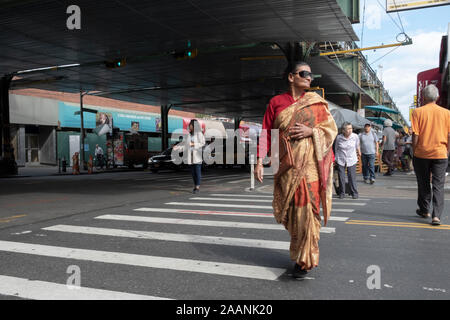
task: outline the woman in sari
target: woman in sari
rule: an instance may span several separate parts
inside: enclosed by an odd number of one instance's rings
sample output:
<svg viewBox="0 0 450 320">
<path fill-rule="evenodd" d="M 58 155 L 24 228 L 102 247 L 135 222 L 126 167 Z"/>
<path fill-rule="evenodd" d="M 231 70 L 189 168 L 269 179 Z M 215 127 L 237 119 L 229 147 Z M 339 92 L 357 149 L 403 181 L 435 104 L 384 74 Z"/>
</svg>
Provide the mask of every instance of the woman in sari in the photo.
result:
<svg viewBox="0 0 450 320">
<path fill-rule="evenodd" d="M 337 128 L 334 120 L 328 109 L 328 103 L 316 93 L 306 91 L 310 86 L 312 75 L 310 66 L 304 62 L 297 62 L 287 75 L 289 86 L 288 92 L 272 98 L 265 113 L 263 123 L 263 134 L 260 139 L 260 146 L 258 150 L 258 160 L 255 170 L 256 179 L 262 183 L 263 177 L 263 168 L 262 161 L 270 148 L 271 140 L 270 129 L 279 129 L 279 154 L 272 154 L 272 167 L 275 162 L 279 162 L 279 168 L 274 177 L 274 193 L 273 208 L 276 221 L 283 224 L 291 236 L 290 251 L 290 257 L 295 263 L 293 273 L 293 277 L 302 277 L 310 270 L 319 265 L 319 249 L 318 244 L 321 225 L 320 204 L 323 210 L 324 225 L 326 225 L 331 210 L 333 162 L 332 144 L 337 134 Z"/>
</svg>

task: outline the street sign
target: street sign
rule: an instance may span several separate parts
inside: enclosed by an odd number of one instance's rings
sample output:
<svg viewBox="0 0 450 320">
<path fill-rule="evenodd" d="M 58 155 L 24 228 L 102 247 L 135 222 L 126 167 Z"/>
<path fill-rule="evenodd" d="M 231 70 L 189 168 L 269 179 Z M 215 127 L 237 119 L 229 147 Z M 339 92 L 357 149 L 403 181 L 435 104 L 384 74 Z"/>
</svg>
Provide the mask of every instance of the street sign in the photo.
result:
<svg viewBox="0 0 450 320">
<path fill-rule="evenodd" d="M 408 10 L 417 9 L 436 6 L 445 5 L 450 5 L 450 0 L 395 0 L 386 0 L 386 13 Z"/>
</svg>

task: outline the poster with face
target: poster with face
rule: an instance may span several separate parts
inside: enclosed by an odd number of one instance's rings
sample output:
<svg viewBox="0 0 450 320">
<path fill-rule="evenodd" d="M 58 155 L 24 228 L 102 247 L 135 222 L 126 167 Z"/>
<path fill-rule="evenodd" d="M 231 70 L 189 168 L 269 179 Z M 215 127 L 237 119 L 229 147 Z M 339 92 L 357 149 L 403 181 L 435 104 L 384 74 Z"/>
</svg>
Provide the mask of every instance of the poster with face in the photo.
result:
<svg viewBox="0 0 450 320">
<path fill-rule="evenodd" d="M 162 131 L 162 127 L 161 118 L 159 117 L 157 117 L 155 118 L 156 132 L 160 132 Z"/>
<path fill-rule="evenodd" d="M 139 122 L 131 122 L 131 132 L 138 132 L 140 127 Z"/>
<path fill-rule="evenodd" d="M 98 112 L 96 115 L 96 128 L 93 130 L 100 136 L 108 133 L 112 134 L 113 122 L 111 113 L 102 112 Z"/>
</svg>

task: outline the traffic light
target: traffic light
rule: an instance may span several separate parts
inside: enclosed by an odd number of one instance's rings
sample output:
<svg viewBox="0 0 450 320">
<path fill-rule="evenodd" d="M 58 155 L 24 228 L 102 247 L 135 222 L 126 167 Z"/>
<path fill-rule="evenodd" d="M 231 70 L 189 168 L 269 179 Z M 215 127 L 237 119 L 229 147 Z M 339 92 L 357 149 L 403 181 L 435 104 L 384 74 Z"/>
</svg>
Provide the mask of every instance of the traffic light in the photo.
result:
<svg viewBox="0 0 450 320">
<path fill-rule="evenodd" d="M 198 54 L 198 49 L 185 49 L 187 50 L 180 51 L 176 51 L 172 54 L 175 59 L 180 60 L 190 59 L 195 58 Z"/>
<path fill-rule="evenodd" d="M 118 59 L 106 61 L 105 62 L 106 67 L 111 69 L 113 68 L 117 68 L 124 67 L 126 64 L 126 58 L 121 58 L 119 59 Z"/>
</svg>

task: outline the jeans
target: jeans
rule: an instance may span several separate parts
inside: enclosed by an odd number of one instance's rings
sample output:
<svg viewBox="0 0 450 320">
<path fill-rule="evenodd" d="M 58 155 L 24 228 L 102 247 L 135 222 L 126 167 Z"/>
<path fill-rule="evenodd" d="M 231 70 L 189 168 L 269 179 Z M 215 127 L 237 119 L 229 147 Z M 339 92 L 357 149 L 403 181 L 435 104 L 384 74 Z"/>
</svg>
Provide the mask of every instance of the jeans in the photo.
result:
<svg viewBox="0 0 450 320">
<path fill-rule="evenodd" d="M 192 164 L 191 166 L 190 164 L 192 176 L 194 181 L 194 185 L 196 186 L 200 186 L 201 180 L 201 168 L 202 164 Z"/>
<path fill-rule="evenodd" d="M 358 192 L 356 186 L 357 186 L 356 179 L 356 164 L 352 166 L 347 168 L 348 181 L 351 195 L 354 196 L 358 196 Z M 346 187 L 345 178 L 345 170 L 346 166 L 342 166 L 338 164 L 339 190 L 340 188 L 339 192 L 340 196 L 345 194 L 345 185 Z"/>
<path fill-rule="evenodd" d="M 448 159 L 425 159 L 414 157 L 413 160 L 414 168 L 416 175 L 418 187 L 418 198 L 417 203 L 421 213 L 430 213 L 430 203 L 432 198 L 433 207 L 432 216 L 440 219 L 444 208 L 444 198 L 445 192 L 444 188 L 445 182 L 445 173 L 448 163 Z M 431 179 L 432 189 L 430 185 L 430 173 L 432 175 Z"/>
<path fill-rule="evenodd" d="M 362 171 L 364 180 L 375 180 L 375 154 L 362 154 L 361 158 L 362 162 Z"/>
</svg>

